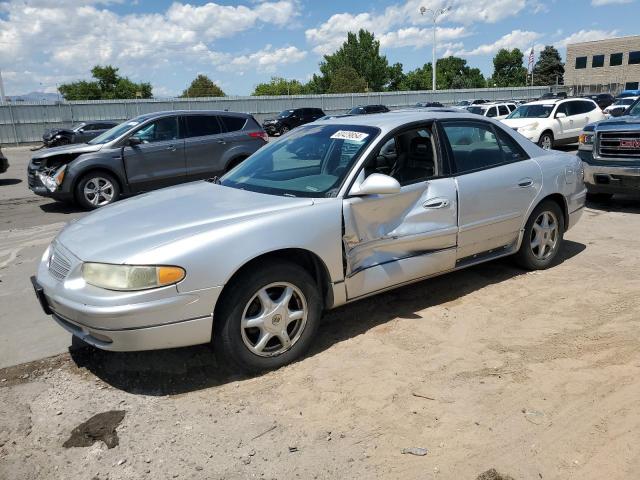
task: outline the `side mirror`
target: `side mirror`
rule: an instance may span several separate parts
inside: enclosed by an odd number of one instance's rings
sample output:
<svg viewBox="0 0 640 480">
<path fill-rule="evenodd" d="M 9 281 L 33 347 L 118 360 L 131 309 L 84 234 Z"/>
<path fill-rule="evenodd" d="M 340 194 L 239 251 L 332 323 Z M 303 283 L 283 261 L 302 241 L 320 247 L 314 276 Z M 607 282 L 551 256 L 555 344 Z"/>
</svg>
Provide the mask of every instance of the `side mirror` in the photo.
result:
<svg viewBox="0 0 640 480">
<path fill-rule="evenodd" d="M 566 114 L 562 112 L 558 112 L 555 117 L 555 118 L 559 119 L 566 118 L 567 115 Z"/>
<path fill-rule="evenodd" d="M 399 193 L 401 189 L 399 182 L 393 177 L 386 175 L 377 173 L 373 173 L 366 178 L 359 187 L 355 185 L 349 194 L 355 196 L 376 195 L 382 195 Z"/>
<path fill-rule="evenodd" d="M 131 137 L 129 137 L 126 141 L 126 146 L 134 147 L 139 145 L 143 142 L 142 141 L 140 138 L 133 136 Z"/>
<path fill-rule="evenodd" d="M 81 128 L 79 129 L 78 130 L 79 133 L 84 133 L 85 131 L 85 129 L 83 128 Z"/>
</svg>

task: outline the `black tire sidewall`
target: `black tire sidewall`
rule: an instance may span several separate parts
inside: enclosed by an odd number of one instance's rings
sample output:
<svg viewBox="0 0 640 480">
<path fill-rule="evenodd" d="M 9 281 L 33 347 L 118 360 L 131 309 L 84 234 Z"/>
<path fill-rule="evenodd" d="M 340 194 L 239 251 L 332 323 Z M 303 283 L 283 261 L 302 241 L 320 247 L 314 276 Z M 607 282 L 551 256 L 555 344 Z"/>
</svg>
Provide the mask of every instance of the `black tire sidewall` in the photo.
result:
<svg viewBox="0 0 640 480">
<path fill-rule="evenodd" d="M 534 209 L 526 223 L 521 245 L 517 255 L 519 264 L 523 267 L 529 270 L 539 270 L 546 269 L 552 266 L 562 246 L 564 240 L 565 220 L 564 214 L 556 202 L 552 201 L 544 201 Z M 553 254 L 548 258 L 544 260 L 540 260 L 535 257 L 530 246 L 530 239 L 534 223 L 543 211 L 549 211 L 553 213 L 558 220 L 559 225 L 558 232 L 559 238 Z"/>
<path fill-rule="evenodd" d="M 228 284 L 220 300 L 221 304 L 214 317 L 213 340 L 214 350 L 220 362 L 230 364 L 246 372 L 253 373 L 275 369 L 295 361 L 306 353 L 314 339 L 322 313 L 321 298 L 314 280 L 305 269 L 293 263 L 287 262 L 265 262 L 257 268 L 240 274 Z M 259 289 L 269 284 L 277 282 L 288 282 L 298 287 L 305 297 L 308 309 L 307 322 L 300 338 L 291 349 L 275 357 L 261 357 L 248 350 L 242 339 L 240 323 L 246 305 Z"/>
<path fill-rule="evenodd" d="M 114 176 L 105 172 L 90 172 L 82 176 L 75 186 L 74 196 L 77 204 L 83 208 L 88 210 L 92 210 L 106 206 L 115 202 L 119 199 L 120 191 L 119 185 Z M 107 179 L 112 183 L 114 190 L 114 194 L 112 200 L 107 205 L 95 206 L 86 200 L 83 192 L 85 185 L 89 180 L 99 176 Z"/>
</svg>

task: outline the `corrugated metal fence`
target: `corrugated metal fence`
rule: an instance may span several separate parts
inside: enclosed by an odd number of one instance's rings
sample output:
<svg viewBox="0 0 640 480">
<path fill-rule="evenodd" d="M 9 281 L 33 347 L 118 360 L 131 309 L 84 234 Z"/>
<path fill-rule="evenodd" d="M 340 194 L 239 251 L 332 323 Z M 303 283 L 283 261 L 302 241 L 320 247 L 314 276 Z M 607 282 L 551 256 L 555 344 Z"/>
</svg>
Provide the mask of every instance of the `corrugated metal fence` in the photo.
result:
<svg viewBox="0 0 640 480">
<path fill-rule="evenodd" d="M 168 110 L 200 110 L 204 109 L 225 110 L 252 113 L 260 123 L 265 118 L 286 109 L 302 107 L 319 107 L 329 114 L 342 112 L 354 106 L 364 104 L 383 104 L 391 108 L 405 107 L 426 101 L 438 101 L 446 105 L 451 104 L 463 99 L 480 98 L 491 100 L 510 100 L 535 98 L 546 92 L 550 91 L 550 87 L 522 87 L 518 88 L 507 88 L 424 91 L 318 95 L 202 98 L 188 99 L 183 98 L 169 99 L 84 101 L 55 103 L 21 103 L 0 105 L 0 144 L 33 142 L 41 140 L 44 130 L 56 127 L 69 126 L 80 121 L 97 120 L 115 120 L 122 121 L 146 113 Z"/>
</svg>

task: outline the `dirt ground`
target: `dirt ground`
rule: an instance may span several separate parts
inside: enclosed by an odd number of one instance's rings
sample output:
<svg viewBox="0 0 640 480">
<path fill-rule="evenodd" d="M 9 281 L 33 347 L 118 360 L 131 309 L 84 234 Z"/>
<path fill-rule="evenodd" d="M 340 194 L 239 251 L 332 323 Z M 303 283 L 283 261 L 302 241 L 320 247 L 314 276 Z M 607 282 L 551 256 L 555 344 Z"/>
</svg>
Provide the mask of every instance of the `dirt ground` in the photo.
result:
<svg viewBox="0 0 640 480">
<path fill-rule="evenodd" d="M 624 200 L 588 208 L 580 224 L 568 233 L 560 264 L 545 272 L 523 273 L 505 259 L 407 287 L 329 312 L 313 350 L 304 360 L 277 371 L 251 378 L 231 375 L 215 362 L 208 347 L 119 355 L 88 349 L 0 370 L 0 479 L 152 479 L 177 478 L 212 479 L 344 479 L 348 478 L 439 479 L 632 479 L 640 473 L 640 200 Z M 426 455 L 402 454 L 402 450 L 426 448 Z"/>
</svg>

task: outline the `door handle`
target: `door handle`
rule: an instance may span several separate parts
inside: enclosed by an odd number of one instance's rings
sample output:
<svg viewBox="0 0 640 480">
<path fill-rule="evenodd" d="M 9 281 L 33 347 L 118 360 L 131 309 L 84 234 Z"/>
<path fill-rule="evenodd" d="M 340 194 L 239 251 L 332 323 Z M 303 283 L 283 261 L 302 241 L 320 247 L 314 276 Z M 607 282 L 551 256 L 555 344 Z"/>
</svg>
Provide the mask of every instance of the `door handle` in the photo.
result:
<svg viewBox="0 0 640 480">
<path fill-rule="evenodd" d="M 173 145 L 166 147 L 166 150 L 174 152 L 176 151 L 176 147 Z"/>
<path fill-rule="evenodd" d="M 423 204 L 423 208 L 428 209 L 438 209 L 447 207 L 451 204 L 450 203 L 448 199 L 440 198 L 433 198 L 435 199 L 430 199 L 424 202 Z"/>
<path fill-rule="evenodd" d="M 529 178 L 524 178 L 526 179 L 522 179 L 518 182 L 518 186 L 522 188 L 526 188 L 532 186 L 534 182 L 533 179 Z"/>
</svg>

